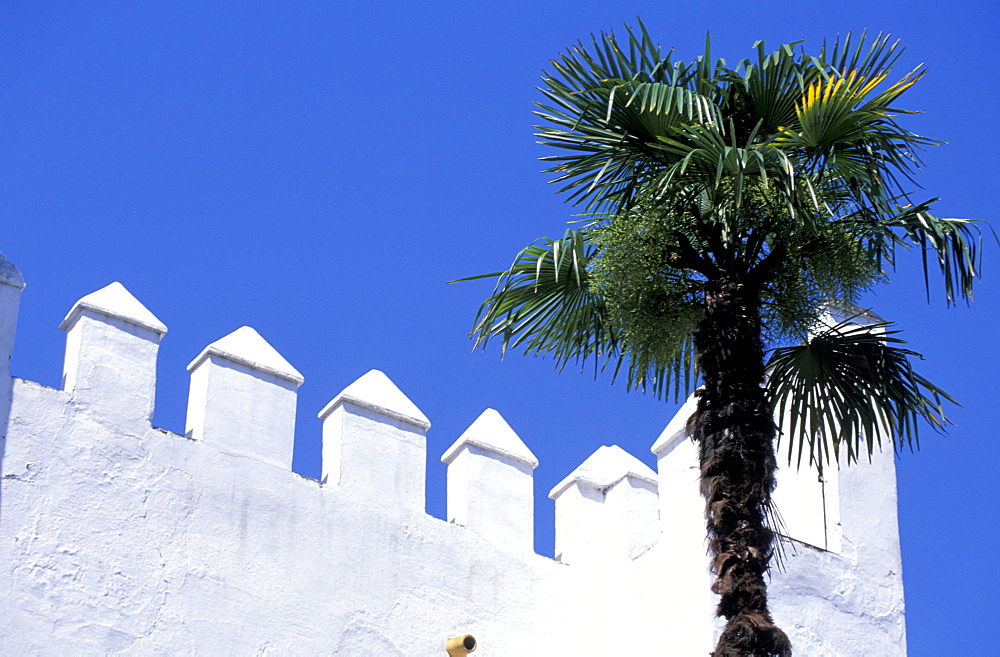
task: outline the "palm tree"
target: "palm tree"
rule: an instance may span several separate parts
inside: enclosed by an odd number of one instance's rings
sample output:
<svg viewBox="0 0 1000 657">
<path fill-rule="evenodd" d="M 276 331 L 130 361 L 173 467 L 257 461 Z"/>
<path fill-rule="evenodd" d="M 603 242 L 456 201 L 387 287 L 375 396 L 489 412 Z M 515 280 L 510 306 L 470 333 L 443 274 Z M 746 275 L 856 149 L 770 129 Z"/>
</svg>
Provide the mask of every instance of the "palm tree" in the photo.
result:
<svg viewBox="0 0 1000 657">
<path fill-rule="evenodd" d="M 555 240 L 544 240 L 523 250 L 508 270 L 473 278 L 496 277 L 498 286 L 481 307 L 473 333 L 480 347 L 497 338 L 504 348 L 554 356 L 558 365 L 589 361 L 626 378 L 627 384 L 662 396 L 686 394 L 700 376 L 697 409 L 689 420 L 690 435 L 698 443 L 714 592 L 720 595 L 717 613 L 728 620 L 714 655 L 791 655 L 790 643 L 768 612 L 765 579 L 775 538 L 770 512 L 776 465 L 777 417 L 784 418 L 780 438 L 787 443 L 788 457 L 823 463 L 857 460 L 887 439 L 895 446 L 915 444 L 920 418 L 941 430 L 947 422 L 941 405 L 952 398 L 913 371 L 900 339 L 883 323 L 873 327 L 821 326 L 821 308 L 833 298 L 851 302 L 887 276 L 898 248 L 920 247 L 927 281 L 928 258 L 934 255 L 944 279 L 946 301 L 970 300 L 980 256 L 974 225 L 967 220 L 939 218 L 930 213 L 931 200 L 915 202 L 903 188 L 919 165 L 917 151 L 936 142 L 903 129 L 897 121 L 899 97 L 925 74 L 921 66 L 894 82 L 888 77 L 902 50 L 886 36 L 846 38 L 812 56 L 789 44 L 769 53 L 758 43 L 756 57 L 731 68 L 706 52 L 692 62 L 675 61 L 655 44 L 641 23 L 620 41 L 612 32 L 578 44 L 552 63 L 553 73 L 543 73 L 545 103 L 539 103 L 541 143 L 561 149 L 549 169 L 570 201 L 584 205 L 590 221 Z"/>
</svg>

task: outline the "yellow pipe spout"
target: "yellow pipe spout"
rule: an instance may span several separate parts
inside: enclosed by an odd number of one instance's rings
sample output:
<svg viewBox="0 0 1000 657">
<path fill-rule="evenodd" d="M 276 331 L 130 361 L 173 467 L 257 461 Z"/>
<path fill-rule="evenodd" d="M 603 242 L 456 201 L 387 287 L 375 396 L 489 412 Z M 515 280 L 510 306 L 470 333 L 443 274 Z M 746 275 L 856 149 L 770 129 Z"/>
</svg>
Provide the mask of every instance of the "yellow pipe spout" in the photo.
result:
<svg viewBox="0 0 1000 657">
<path fill-rule="evenodd" d="M 462 657 L 476 650 L 476 639 L 471 635 L 465 635 L 463 636 L 449 638 L 446 642 L 445 647 L 447 652 L 450 657 Z"/>
</svg>

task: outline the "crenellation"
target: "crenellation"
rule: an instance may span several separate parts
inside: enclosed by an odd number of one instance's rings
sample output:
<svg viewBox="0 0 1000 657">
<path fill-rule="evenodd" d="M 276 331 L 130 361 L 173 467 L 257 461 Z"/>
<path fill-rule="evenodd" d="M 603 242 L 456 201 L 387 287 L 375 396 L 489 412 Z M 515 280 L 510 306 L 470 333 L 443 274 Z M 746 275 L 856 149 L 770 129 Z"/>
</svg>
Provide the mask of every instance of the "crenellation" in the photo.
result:
<svg viewBox="0 0 1000 657">
<path fill-rule="evenodd" d="M 305 379 L 252 328 L 244 326 L 206 347 L 187 367 L 191 377 L 185 434 L 193 439 L 213 442 L 220 450 L 251 456 L 284 468 L 291 469 L 293 451 L 297 389 Z"/>
<path fill-rule="evenodd" d="M 113 283 L 80 299 L 67 314 L 59 328 L 67 332 L 63 376 L 63 390 L 70 392 L 76 402 L 90 408 L 95 415 L 141 427 L 151 423 L 154 409 L 156 382 L 156 365 L 159 343 L 168 328 L 161 322 L 118 282 Z"/>
<path fill-rule="evenodd" d="M 450 522 L 471 528 L 499 547 L 515 552 L 532 552 L 534 543 L 534 490 L 533 471 L 538 465 L 538 460 L 498 412 L 487 408 L 443 455 L 440 460 L 448 465 L 447 480 L 447 515 Z"/>
<path fill-rule="evenodd" d="M 604 564 L 610 561 L 634 558 L 652 546 L 658 540 L 658 485 L 655 473 L 643 463 L 617 446 L 602 446 L 572 473 L 553 488 L 549 495 L 556 503 L 556 552 L 558 561 L 573 564 Z"/>
<path fill-rule="evenodd" d="M 322 439 L 322 484 L 338 485 L 368 496 L 390 501 L 392 505 L 416 513 L 425 510 L 426 433 L 431 423 L 426 417 L 385 374 L 377 370 L 371 370 L 342 391 L 318 415 L 323 420 Z"/>
<path fill-rule="evenodd" d="M 151 426 L 158 346 L 167 328 L 120 284 L 115 283 L 81 299 L 63 321 L 67 342 L 64 391 L 1 375 L 0 420 L 8 436 L 0 456 L 0 566 L 9 582 L 0 592 L 0 632 L 5 648 L 19 654 L 240 653 L 434 655 L 449 636 L 473 633 L 486 654 L 527 655 L 553 644 L 568 654 L 604 656 L 617 650 L 621 635 L 643 635 L 643 642 L 671 654 L 706 654 L 715 631 L 696 449 L 685 429 L 695 401 L 690 398 L 654 443 L 657 473 L 617 446 L 602 446 L 550 492 L 556 507 L 556 561 L 533 554 L 535 455 L 497 411 L 487 408 L 446 451 L 448 524 L 425 513 L 426 434 L 431 422 L 384 373 L 373 369 L 343 390 L 318 414 L 322 421 L 322 479 L 318 482 L 290 472 L 297 390 L 304 377 L 253 329 L 245 326 L 210 344 L 192 362 L 185 438 Z M 791 526 L 785 569 L 772 574 L 772 609 L 801 654 L 855 654 L 860 644 L 871 654 L 905 655 L 905 635 L 892 451 L 885 451 L 868 462 L 823 475 L 786 468 L 778 474 L 788 493 L 781 503 Z M 0 369 L 8 366 L 23 279 L 0 255 Z"/>
</svg>

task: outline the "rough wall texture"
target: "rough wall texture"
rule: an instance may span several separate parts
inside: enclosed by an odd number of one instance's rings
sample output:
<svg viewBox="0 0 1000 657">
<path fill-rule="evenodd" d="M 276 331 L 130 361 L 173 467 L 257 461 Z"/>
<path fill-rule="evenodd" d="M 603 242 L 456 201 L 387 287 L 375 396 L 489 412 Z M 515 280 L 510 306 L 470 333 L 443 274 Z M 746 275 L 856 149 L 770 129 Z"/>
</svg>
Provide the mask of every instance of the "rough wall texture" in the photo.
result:
<svg viewBox="0 0 1000 657">
<path fill-rule="evenodd" d="M 156 351 L 165 327 L 118 283 L 83 298 L 66 317 L 67 355 L 63 391 L 8 377 L 18 298 L 23 283 L 8 262 L 0 264 L 0 424 L 6 427 L 0 495 L 0 641 L 4 654 L 442 655 L 445 638 L 470 632 L 480 641 L 477 654 L 498 656 L 647 654 L 702 655 L 709 653 L 714 634 L 693 449 L 683 434 L 684 408 L 655 443 L 659 474 L 616 447 L 601 448 L 551 492 L 557 508 L 557 560 L 532 553 L 534 456 L 497 412 L 488 409 L 443 456 L 448 465 L 448 523 L 424 513 L 427 419 L 382 372 L 371 372 L 349 386 L 323 410 L 323 479 L 315 482 L 289 470 L 298 372 L 251 329 L 245 327 L 209 346 L 193 363 L 186 437 L 151 427 Z M 892 453 L 864 465 L 828 474 L 820 484 L 814 471 L 782 473 L 788 496 L 781 503 L 788 531 L 784 571 L 773 574 L 773 611 L 801 655 L 905 655 L 903 607 Z"/>
</svg>

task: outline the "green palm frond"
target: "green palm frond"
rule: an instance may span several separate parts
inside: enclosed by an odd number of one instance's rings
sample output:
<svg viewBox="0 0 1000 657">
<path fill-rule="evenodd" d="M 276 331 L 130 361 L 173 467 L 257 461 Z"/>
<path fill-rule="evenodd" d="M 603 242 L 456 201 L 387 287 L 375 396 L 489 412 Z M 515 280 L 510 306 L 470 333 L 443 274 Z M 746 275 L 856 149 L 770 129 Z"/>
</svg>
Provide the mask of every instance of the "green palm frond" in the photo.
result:
<svg viewBox="0 0 1000 657">
<path fill-rule="evenodd" d="M 485 349 L 490 340 L 499 340 L 502 353 L 522 348 L 525 354 L 554 357 L 559 370 L 571 361 L 583 364 L 592 358 L 596 375 L 610 366 L 613 380 L 624 374 L 628 389 L 638 389 L 661 398 L 684 398 L 693 391 L 697 375 L 693 340 L 688 335 L 675 343 L 665 344 L 660 339 L 649 344 L 627 339 L 624 330 L 611 316 L 604 297 L 590 289 L 588 264 L 597 252 L 591 234 L 587 229 L 568 230 L 560 240 L 543 239 L 519 252 L 509 270 L 460 279 L 466 281 L 487 278 L 498 279 L 493 294 L 480 306 L 472 333 L 476 348 Z"/>
<path fill-rule="evenodd" d="M 849 324 L 849 320 L 827 328 L 802 344 L 773 350 L 768 363 L 768 393 L 782 432 L 780 440 L 785 441 L 789 462 L 801 463 L 804 452 L 810 462 L 827 463 L 838 460 L 845 450 L 848 463 L 858 460 L 860 454 L 870 454 L 884 441 L 891 441 L 895 447 L 918 445 L 918 429 L 921 419 L 937 430 L 943 431 L 948 423 L 943 407 L 944 402 L 956 403 L 952 397 L 913 370 L 909 357 L 921 357 L 917 353 L 901 347 L 904 343 L 886 322 L 864 325 Z"/>
<path fill-rule="evenodd" d="M 799 157 L 801 170 L 811 173 L 818 184 L 855 190 L 856 201 L 877 204 L 881 199 L 891 197 L 901 189 L 900 178 L 908 179 L 919 164 L 918 151 L 939 142 L 912 133 L 900 127 L 893 116 L 908 111 L 893 108 L 892 103 L 924 74 L 922 70 L 912 72 L 884 91 L 876 91 L 888 74 L 881 73 L 872 78 L 866 78 L 853 71 L 843 76 L 837 75 L 817 79 L 808 86 L 796 108 L 797 118 L 775 140 L 776 144 Z"/>
<path fill-rule="evenodd" d="M 558 175 L 552 182 L 562 184 L 560 191 L 568 194 L 568 200 L 588 203 L 588 207 L 619 209 L 630 203 L 649 177 L 658 175 L 673 160 L 660 147 L 660 140 L 685 124 L 712 126 L 720 124 L 718 89 L 713 78 L 723 67 L 721 60 L 711 63 L 708 54 L 695 63 L 672 62 L 670 52 L 664 55 L 640 22 L 638 31 L 626 26 L 627 36 L 620 44 L 614 33 L 593 37 L 589 48 L 581 43 L 552 63 L 553 73 L 543 73 L 545 103 L 540 103 L 536 114 L 548 124 L 538 127 L 541 143 L 569 152 L 542 159 L 555 164 L 545 171 Z"/>
<path fill-rule="evenodd" d="M 587 262 L 594 250 L 585 229 L 568 230 L 560 240 L 545 239 L 520 251 L 508 270 L 462 279 L 497 278 L 497 283 L 492 294 L 481 306 L 476 318 L 474 332 L 476 348 L 485 348 L 490 340 L 499 339 L 503 353 L 510 349 L 523 348 L 526 354 L 553 356 L 560 367 L 571 361 L 585 362 L 591 357 L 598 361 L 615 352 L 618 346 L 616 331 L 610 326 L 603 300 L 591 292 L 588 286 Z"/>
</svg>

